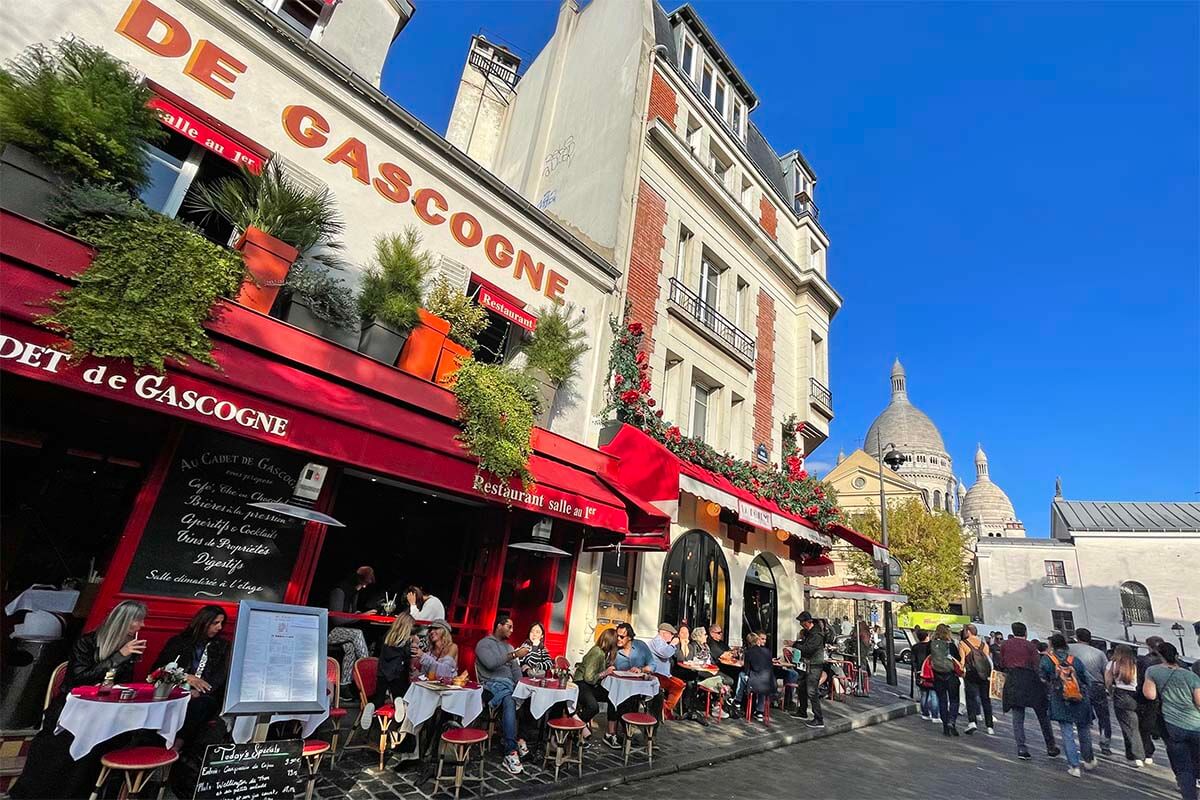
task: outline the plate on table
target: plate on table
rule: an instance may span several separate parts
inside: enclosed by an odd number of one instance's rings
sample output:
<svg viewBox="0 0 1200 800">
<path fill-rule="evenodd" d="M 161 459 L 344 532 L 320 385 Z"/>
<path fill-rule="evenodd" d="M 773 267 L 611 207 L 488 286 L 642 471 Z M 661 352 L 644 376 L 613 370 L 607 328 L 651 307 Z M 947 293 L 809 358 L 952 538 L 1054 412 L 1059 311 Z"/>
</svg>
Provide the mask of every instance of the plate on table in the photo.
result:
<svg viewBox="0 0 1200 800">
<path fill-rule="evenodd" d="M 415 682 L 421 686 L 432 691 L 442 692 L 446 691 L 459 690 L 465 687 L 460 686 L 449 685 L 434 681 L 423 680 Z"/>
<path fill-rule="evenodd" d="M 632 670 L 616 670 L 613 674 L 615 677 L 626 678 L 645 679 L 647 677 L 646 674 L 640 671 Z"/>
</svg>

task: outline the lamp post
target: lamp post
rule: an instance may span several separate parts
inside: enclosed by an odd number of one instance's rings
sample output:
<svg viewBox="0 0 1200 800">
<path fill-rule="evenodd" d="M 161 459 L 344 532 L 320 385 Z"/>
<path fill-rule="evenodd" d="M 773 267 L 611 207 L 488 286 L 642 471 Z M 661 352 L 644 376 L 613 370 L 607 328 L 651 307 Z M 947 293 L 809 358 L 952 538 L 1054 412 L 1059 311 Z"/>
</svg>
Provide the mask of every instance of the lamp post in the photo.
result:
<svg viewBox="0 0 1200 800">
<path fill-rule="evenodd" d="M 889 544 L 887 517 L 886 493 L 883 472 L 884 461 L 895 472 L 904 461 L 903 455 L 896 450 L 896 446 L 889 442 L 887 453 L 885 457 L 880 434 L 877 430 L 877 451 L 879 465 L 881 531 L 882 545 L 886 551 Z M 894 634 L 891 602 L 884 602 L 885 631 L 886 683 L 890 686 L 896 686 L 898 682 L 896 671 L 894 647 Z M 880 566 L 882 584 L 885 591 L 891 591 L 890 564 L 886 558 Z"/>
<path fill-rule="evenodd" d="M 1180 647 L 1180 654 L 1186 656 L 1186 652 L 1184 646 L 1184 628 L 1178 621 L 1171 626 L 1171 630 L 1175 633 L 1179 641 Z"/>
</svg>

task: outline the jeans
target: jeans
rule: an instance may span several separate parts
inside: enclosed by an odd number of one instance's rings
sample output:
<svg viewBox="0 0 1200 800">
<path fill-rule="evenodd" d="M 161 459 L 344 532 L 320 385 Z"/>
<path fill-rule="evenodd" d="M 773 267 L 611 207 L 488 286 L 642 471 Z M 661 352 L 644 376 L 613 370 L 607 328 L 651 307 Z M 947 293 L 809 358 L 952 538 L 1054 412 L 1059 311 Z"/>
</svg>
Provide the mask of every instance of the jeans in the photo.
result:
<svg viewBox="0 0 1200 800">
<path fill-rule="evenodd" d="M 1160 707 L 1158 702 L 1139 700 L 1137 709 L 1138 729 L 1146 758 L 1151 758 L 1157 750 L 1151 735 L 1155 730 Z"/>
<path fill-rule="evenodd" d="M 737 677 L 734 698 L 735 702 L 739 705 L 744 703 L 746 693 L 748 685 L 748 673 L 744 672 L 740 672 Z"/>
<path fill-rule="evenodd" d="M 492 709 L 499 707 L 501 711 L 501 724 L 504 753 L 509 754 L 517 751 L 517 725 L 516 704 L 512 694 L 514 686 L 509 680 L 491 680 L 484 683 L 484 689 L 492 695 L 488 703 Z"/>
<path fill-rule="evenodd" d="M 1113 700 L 1114 711 L 1123 737 L 1125 749 L 1125 758 L 1132 760 L 1140 760 L 1145 758 L 1145 750 L 1140 730 L 1137 711 L 1138 705 L 1136 694 L 1131 690 L 1114 689 Z"/>
<path fill-rule="evenodd" d="M 1112 737 L 1112 731 L 1106 687 L 1103 683 L 1091 682 L 1088 688 L 1088 695 L 1097 723 L 1100 736 L 1100 743 L 1103 748 L 1108 747 Z"/>
<path fill-rule="evenodd" d="M 920 707 L 922 715 L 933 718 L 939 716 L 939 704 L 936 692 L 932 689 L 920 688 Z"/>
<path fill-rule="evenodd" d="M 814 722 L 823 722 L 823 716 L 819 692 L 819 683 L 822 670 L 819 665 L 811 665 L 805 674 L 805 691 L 798 693 L 797 699 L 798 703 L 797 708 L 800 715 L 806 715 L 811 704 Z"/>
<path fill-rule="evenodd" d="M 965 676 L 964 681 L 969 722 L 975 723 L 982 710 L 985 720 L 985 726 L 989 728 L 994 727 L 993 709 L 990 694 L 989 681 Z"/>
<path fill-rule="evenodd" d="M 1025 722 L 1026 707 L 1015 706 L 1011 709 L 1015 743 L 1019 752 L 1026 751 Z M 1053 733 L 1045 708 L 1034 708 L 1048 752 L 1055 748 Z"/>
<path fill-rule="evenodd" d="M 1082 753 L 1082 760 L 1091 762 L 1095 759 L 1090 732 L 1090 724 L 1080 724 L 1060 721 L 1059 726 L 1067 763 L 1072 767 L 1079 767 Z M 1076 741 L 1076 735 L 1078 735 L 1078 745 Z"/>
<path fill-rule="evenodd" d="M 934 689 L 938 700 L 941 722 L 947 727 L 955 723 L 959 710 L 959 693 L 960 689 L 958 676 L 954 673 L 940 673 L 934 672 Z"/>
<path fill-rule="evenodd" d="M 599 713 L 600 703 L 608 703 L 608 692 L 599 684 L 593 684 L 577 681 L 578 695 L 577 712 L 579 717 L 586 725 Z"/>
<path fill-rule="evenodd" d="M 1167 736 L 1165 742 L 1171 767 L 1175 775 L 1183 800 L 1197 800 L 1197 779 L 1200 768 L 1200 731 L 1184 729 L 1165 722 Z"/>
</svg>

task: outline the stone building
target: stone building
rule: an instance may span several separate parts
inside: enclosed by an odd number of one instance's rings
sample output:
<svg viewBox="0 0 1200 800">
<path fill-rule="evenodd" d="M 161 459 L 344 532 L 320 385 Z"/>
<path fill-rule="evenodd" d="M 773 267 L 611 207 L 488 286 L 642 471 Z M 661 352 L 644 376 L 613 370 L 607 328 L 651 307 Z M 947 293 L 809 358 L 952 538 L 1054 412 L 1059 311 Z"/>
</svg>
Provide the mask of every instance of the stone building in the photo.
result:
<svg viewBox="0 0 1200 800">
<path fill-rule="evenodd" d="M 980 444 L 975 455 L 976 482 L 966 493 L 959 512 L 965 529 L 969 530 L 976 538 L 1025 537 L 1026 533 L 1023 523 L 1016 518 L 1014 507 L 1005 492 L 990 478 L 988 459 Z"/>
</svg>

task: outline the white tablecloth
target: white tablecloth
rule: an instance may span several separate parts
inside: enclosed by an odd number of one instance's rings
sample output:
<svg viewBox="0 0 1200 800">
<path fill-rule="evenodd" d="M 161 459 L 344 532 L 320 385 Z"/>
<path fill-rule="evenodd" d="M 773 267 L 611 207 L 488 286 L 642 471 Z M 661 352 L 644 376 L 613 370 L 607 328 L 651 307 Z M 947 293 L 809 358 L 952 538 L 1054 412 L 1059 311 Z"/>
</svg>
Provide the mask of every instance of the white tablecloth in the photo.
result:
<svg viewBox="0 0 1200 800">
<path fill-rule="evenodd" d="M 101 743 L 122 733 L 145 729 L 156 731 L 168 747 L 172 745 L 184 721 L 189 699 L 187 695 L 175 699 L 145 702 L 115 702 L 86 700 L 68 695 L 55 732 L 66 730 L 75 736 L 69 751 L 73 759 L 79 760 Z"/>
<path fill-rule="evenodd" d="M 446 712 L 457 715 L 461 718 L 464 724 L 468 724 L 482 712 L 483 707 L 482 696 L 484 689 L 452 688 L 441 691 L 429 689 L 418 683 L 412 683 L 404 697 L 407 707 L 407 720 L 411 726 L 416 727 L 428 720 L 439 706 Z"/>
<path fill-rule="evenodd" d="M 602 685 L 608 694 L 610 704 L 615 708 L 631 697 L 638 695 L 649 697 L 655 697 L 660 692 L 660 685 L 657 679 L 652 676 L 647 679 L 635 678 L 628 678 L 612 675 L 602 680 Z"/>
<path fill-rule="evenodd" d="M 39 610 L 57 613 L 68 614 L 72 612 L 78 600 L 80 592 L 75 590 L 60 590 L 36 588 L 29 588 L 12 600 L 4 609 L 6 614 L 10 616 L 20 611 L 32 611 Z"/>
<path fill-rule="evenodd" d="M 566 701 L 569 713 L 574 713 L 578 696 L 578 686 L 571 681 L 566 688 L 559 688 L 557 684 L 552 688 L 548 687 L 532 686 L 523 680 L 518 683 L 513 692 L 513 698 L 518 701 L 529 699 L 530 703 L 530 712 L 534 718 L 540 720 L 554 704 Z"/>
<path fill-rule="evenodd" d="M 309 738 L 329 715 L 328 710 L 311 714 L 290 714 L 272 715 L 270 719 L 271 723 L 295 720 L 302 722 L 302 738 Z M 240 715 L 234 718 L 232 736 L 235 743 L 243 744 L 252 740 L 257 719 L 255 716 Z"/>
</svg>

